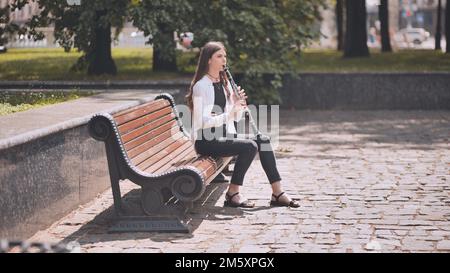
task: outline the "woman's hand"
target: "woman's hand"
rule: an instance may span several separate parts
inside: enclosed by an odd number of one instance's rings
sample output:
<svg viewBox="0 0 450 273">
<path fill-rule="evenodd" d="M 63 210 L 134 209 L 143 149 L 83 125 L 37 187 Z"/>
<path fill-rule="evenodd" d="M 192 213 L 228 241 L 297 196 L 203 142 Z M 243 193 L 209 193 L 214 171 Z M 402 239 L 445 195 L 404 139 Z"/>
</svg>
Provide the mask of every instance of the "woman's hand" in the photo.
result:
<svg viewBox="0 0 450 273">
<path fill-rule="evenodd" d="M 245 90 L 238 86 L 238 92 L 240 97 L 238 97 L 233 91 L 232 98 L 233 108 L 236 106 L 240 108 L 239 110 L 244 109 L 247 107 L 246 99 L 249 97 L 245 95 Z"/>
</svg>

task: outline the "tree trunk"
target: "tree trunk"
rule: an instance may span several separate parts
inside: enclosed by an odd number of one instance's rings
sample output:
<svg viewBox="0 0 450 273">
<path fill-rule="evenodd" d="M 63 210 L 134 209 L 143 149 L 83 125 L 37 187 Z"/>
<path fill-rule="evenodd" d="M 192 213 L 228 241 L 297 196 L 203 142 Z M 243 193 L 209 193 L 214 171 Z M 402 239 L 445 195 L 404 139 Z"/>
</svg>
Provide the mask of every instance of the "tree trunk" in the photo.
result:
<svg viewBox="0 0 450 273">
<path fill-rule="evenodd" d="M 177 72 L 176 55 L 175 49 L 176 47 L 176 43 L 173 36 L 174 31 L 167 28 L 163 26 L 160 27 L 160 32 L 154 37 L 153 42 L 153 71 Z"/>
<path fill-rule="evenodd" d="M 117 69 L 111 53 L 111 24 L 104 25 L 97 23 L 95 27 L 95 35 L 90 51 L 87 55 L 88 55 L 88 75 L 94 75 L 109 74 L 113 75 L 117 74 Z M 106 11 L 97 11 L 96 20 L 98 23 L 101 17 L 106 15 Z"/>
<path fill-rule="evenodd" d="M 379 10 L 379 15 L 381 26 L 381 36 L 382 52 L 392 52 L 391 41 L 390 43 L 389 22 L 389 16 L 388 1 L 386 0 L 382 0 L 380 1 Z"/>
<path fill-rule="evenodd" d="M 10 9 L 9 4 L 4 7 L 0 7 L 0 45 L 4 45 L 7 44 L 8 41 L 7 36 L 7 25 L 10 23 L 9 10 Z"/>
<path fill-rule="evenodd" d="M 341 52 L 344 48 L 344 30 L 343 26 L 344 8 L 344 0 L 337 0 L 336 4 L 336 8 L 335 12 L 336 14 L 337 34 L 337 50 Z"/>
<path fill-rule="evenodd" d="M 437 16 L 437 20 L 435 38 L 435 50 L 441 50 L 441 27 L 442 29 L 441 23 L 441 19 L 442 7 L 441 0 L 438 0 Z"/>
<path fill-rule="evenodd" d="M 446 45 L 446 53 L 450 53 L 450 4 L 450 0 L 447 0 L 446 7 L 445 24 Z"/>
<path fill-rule="evenodd" d="M 344 51 L 344 58 L 355 57 L 366 57 L 370 56 L 367 44 L 366 13 L 366 6 L 365 1 L 357 0 L 346 0 L 346 29 Z"/>
</svg>

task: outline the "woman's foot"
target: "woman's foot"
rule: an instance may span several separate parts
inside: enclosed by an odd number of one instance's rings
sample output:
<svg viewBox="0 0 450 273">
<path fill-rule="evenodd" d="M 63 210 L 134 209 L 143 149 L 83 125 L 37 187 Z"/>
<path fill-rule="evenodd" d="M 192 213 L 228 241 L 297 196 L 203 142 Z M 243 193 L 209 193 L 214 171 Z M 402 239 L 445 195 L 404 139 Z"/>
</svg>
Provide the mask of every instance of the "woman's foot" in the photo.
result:
<svg viewBox="0 0 450 273">
<path fill-rule="evenodd" d="M 273 206 L 283 206 L 296 208 L 300 207 L 300 204 L 297 202 L 289 198 L 285 192 L 280 192 L 282 193 L 273 193 L 271 199 L 270 205 Z"/>
<path fill-rule="evenodd" d="M 227 192 L 225 198 L 224 206 L 227 207 L 236 207 L 251 208 L 255 206 L 255 204 L 246 199 L 242 197 L 239 192 L 233 193 Z"/>
</svg>

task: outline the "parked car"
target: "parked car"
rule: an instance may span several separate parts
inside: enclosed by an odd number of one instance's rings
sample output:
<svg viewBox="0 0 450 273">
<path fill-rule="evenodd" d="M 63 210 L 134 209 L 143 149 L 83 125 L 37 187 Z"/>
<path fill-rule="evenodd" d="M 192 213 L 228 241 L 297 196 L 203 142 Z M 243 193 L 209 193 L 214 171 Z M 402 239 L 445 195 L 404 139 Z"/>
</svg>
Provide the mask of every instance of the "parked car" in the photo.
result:
<svg viewBox="0 0 450 273">
<path fill-rule="evenodd" d="M 6 46 L 0 45 L 0 53 L 6 53 L 7 51 L 7 50 Z"/>
<path fill-rule="evenodd" d="M 406 28 L 398 31 L 396 35 L 396 40 L 401 42 L 412 43 L 415 45 L 420 45 L 430 37 L 430 33 L 424 29 L 422 28 Z"/>
<path fill-rule="evenodd" d="M 188 49 L 192 47 L 191 44 L 194 38 L 194 34 L 191 32 L 184 32 L 186 33 L 181 33 L 180 38 L 180 42 L 184 47 Z"/>
</svg>

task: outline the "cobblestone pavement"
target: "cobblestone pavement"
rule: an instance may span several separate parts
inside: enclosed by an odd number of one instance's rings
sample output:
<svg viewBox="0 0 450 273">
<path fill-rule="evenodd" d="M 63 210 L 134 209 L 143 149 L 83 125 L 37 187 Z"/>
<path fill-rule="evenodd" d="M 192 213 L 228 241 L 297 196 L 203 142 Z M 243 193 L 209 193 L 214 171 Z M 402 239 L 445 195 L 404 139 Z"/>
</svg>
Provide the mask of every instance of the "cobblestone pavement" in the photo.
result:
<svg viewBox="0 0 450 273">
<path fill-rule="evenodd" d="M 222 208 L 227 184 L 212 184 L 202 198 L 198 200 L 189 216 L 192 234 L 170 233 L 132 233 L 112 234 L 105 232 L 112 213 L 112 197 L 109 189 L 97 198 L 59 221 L 46 230 L 36 233 L 30 240 L 34 241 L 63 242 L 77 241 L 81 246 L 81 252 L 367 252 L 450 252 L 450 112 L 446 111 L 282 111 L 280 115 L 280 141 L 277 150 L 277 163 L 282 176 L 285 190 L 302 204 L 300 208 L 270 208 L 268 204 L 271 192 L 266 178 L 257 157 L 247 174 L 242 192 L 247 197 L 254 200 L 257 206 L 252 209 Z M 129 182 L 123 185 L 128 191 L 137 187 Z"/>
</svg>

